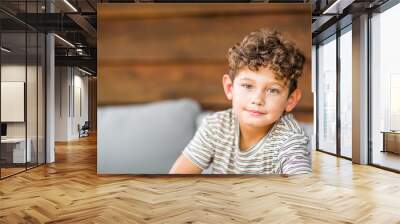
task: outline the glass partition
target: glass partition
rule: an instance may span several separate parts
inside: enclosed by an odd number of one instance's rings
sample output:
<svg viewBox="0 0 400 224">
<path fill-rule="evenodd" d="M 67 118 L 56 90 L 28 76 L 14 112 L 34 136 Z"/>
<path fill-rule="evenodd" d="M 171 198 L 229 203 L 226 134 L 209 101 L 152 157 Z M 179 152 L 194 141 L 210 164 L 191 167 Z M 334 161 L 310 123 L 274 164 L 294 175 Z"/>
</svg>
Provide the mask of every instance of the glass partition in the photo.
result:
<svg viewBox="0 0 400 224">
<path fill-rule="evenodd" d="M 27 111 L 27 140 L 26 138 L 27 146 L 27 150 L 30 151 L 30 159 L 27 164 L 28 168 L 32 167 L 37 165 L 37 159 L 38 155 L 37 150 L 37 131 L 38 133 L 37 118 L 38 114 L 37 113 L 37 96 L 38 90 L 37 86 L 38 72 L 38 65 L 37 67 L 38 59 L 38 51 L 37 47 L 38 37 L 37 32 L 27 32 L 27 53 L 28 51 L 27 60 L 27 97 L 26 101 L 27 105 L 26 109 Z"/>
<path fill-rule="evenodd" d="M 0 105 L 1 115 L 2 134 L 1 141 L 1 175 L 4 177 L 26 170 L 26 162 L 30 162 L 31 152 L 26 150 L 26 108 L 25 104 L 26 94 L 26 76 L 27 72 L 26 61 L 27 56 L 26 47 L 26 32 L 10 32 L 8 33 L 2 32 L 1 37 L 1 85 L 1 107 Z"/>
<path fill-rule="evenodd" d="M 331 153 L 336 154 L 336 83 L 336 36 L 333 36 L 320 44 L 317 51 L 318 57 L 317 56 L 318 70 L 318 106 L 317 110 L 318 116 L 318 150 L 325 151 Z"/>
<path fill-rule="evenodd" d="M 399 98 L 400 94 L 400 70 L 398 58 L 398 52 L 400 52 L 400 46 L 398 41 L 400 38 L 400 34 L 399 30 L 395 28 L 400 20 L 400 3 L 381 13 L 373 15 L 371 22 L 372 35 L 371 61 L 371 111 L 371 137 L 372 143 L 371 160 L 372 164 L 400 171 L 400 102 Z"/>
<path fill-rule="evenodd" d="M 1 179 L 37 166 L 37 165 L 45 163 L 45 61 L 46 57 L 45 46 L 46 42 L 44 34 L 32 27 L 18 20 L 7 14 L 0 12 L 0 37 L 1 55 L 0 59 L 1 103 L 0 107 L 1 115 L 0 174 Z M 28 2 L 28 7 L 25 1 L 19 1 L 18 4 L 14 4 L 1 2 L 0 6 L 15 9 L 17 13 L 39 13 L 43 11 L 43 7 L 39 7 L 39 3 L 44 4 L 44 1 L 34 1 Z"/>
<path fill-rule="evenodd" d="M 38 101 L 37 110 L 37 126 L 38 130 L 37 139 L 37 154 L 38 152 L 37 160 L 38 164 L 44 164 L 46 159 L 45 150 L 45 100 L 45 96 L 46 90 L 45 92 L 46 85 L 45 83 L 46 79 L 45 72 L 46 58 L 45 45 L 46 43 L 45 34 L 41 33 L 38 33 L 38 63 L 37 68 L 38 72 L 37 79 L 37 103 Z"/>
</svg>

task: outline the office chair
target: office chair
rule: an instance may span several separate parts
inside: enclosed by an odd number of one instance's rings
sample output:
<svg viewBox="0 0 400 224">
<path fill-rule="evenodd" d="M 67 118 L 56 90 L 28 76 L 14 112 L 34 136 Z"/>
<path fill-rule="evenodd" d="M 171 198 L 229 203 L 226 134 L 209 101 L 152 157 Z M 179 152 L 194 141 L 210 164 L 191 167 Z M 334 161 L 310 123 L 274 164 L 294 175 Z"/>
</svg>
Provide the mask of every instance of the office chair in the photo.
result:
<svg viewBox="0 0 400 224">
<path fill-rule="evenodd" d="M 79 138 L 82 137 L 86 137 L 90 134 L 88 132 L 90 128 L 89 121 L 85 121 L 84 125 L 81 128 L 79 124 L 78 123 Z"/>
</svg>

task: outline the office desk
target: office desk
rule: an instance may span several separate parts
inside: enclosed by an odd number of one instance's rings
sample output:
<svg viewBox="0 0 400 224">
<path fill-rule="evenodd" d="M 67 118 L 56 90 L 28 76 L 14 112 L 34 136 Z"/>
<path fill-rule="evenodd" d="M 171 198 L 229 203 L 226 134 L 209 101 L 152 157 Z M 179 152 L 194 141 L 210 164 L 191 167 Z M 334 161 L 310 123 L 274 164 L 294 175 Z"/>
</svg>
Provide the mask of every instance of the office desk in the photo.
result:
<svg viewBox="0 0 400 224">
<path fill-rule="evenodd" d="M 27 146 L 26 155 L 25 152 L 25 138 L 8 138 L 4 139 L 1 139 L 1 153 L 2 159 L 5 159 L 6 163 L 20 163 L 31 162 L 31 145 L 32 143 L 30 138 L 27 138 Z M 24 160 L 27 158 L 27 161 Z"/>
<path fill-rule="evenodd" d="M 400 131 L 384 131 L 380 132 L 383 133 L 383 148 L 382 152 L 390 152 L 398 154 L 400 154 Z"/>
</svg>

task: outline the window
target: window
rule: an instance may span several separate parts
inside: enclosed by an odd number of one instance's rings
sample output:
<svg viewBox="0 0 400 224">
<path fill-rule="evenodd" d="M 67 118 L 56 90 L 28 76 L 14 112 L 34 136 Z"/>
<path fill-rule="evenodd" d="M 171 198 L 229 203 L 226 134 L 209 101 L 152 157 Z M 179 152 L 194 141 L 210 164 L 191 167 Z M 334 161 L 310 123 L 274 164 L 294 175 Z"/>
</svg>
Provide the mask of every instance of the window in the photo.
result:
<svg viewBox="0 0 400 224">
<path fill-rule="evenodd" d="M 349 26 L 343 30 L 340 39 L 340 145 L 340 154 L 345 157 L 352 158 L 352 37 L 351 26 Z"/>
</svg>

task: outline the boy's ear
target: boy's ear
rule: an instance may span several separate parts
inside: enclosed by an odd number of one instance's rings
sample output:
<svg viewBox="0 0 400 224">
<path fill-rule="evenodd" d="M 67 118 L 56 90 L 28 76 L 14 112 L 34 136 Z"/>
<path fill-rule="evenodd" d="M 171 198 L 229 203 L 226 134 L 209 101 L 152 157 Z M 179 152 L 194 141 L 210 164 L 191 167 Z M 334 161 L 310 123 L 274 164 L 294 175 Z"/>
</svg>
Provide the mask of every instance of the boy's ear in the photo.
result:
<svg viewBox="0 0 400 224">
<path fill-rule="evenodd" d="M 222 80 L 222 82 L 225 94 L 228 99 L 228 100 L 232 100 L 232 94 L 233 82 L 228 74 L 224 74 Z"/>
<path fill-rule="evenodd" d="M 289 112 L 293 110 L 293 109 L 297 104 L 300 100 L 302 96 L 301 90 L 298 88 L 296 89 L 295 89 L 289 97 L 288 100 L 285 110 L 287 112 Z"/>
</svg>

